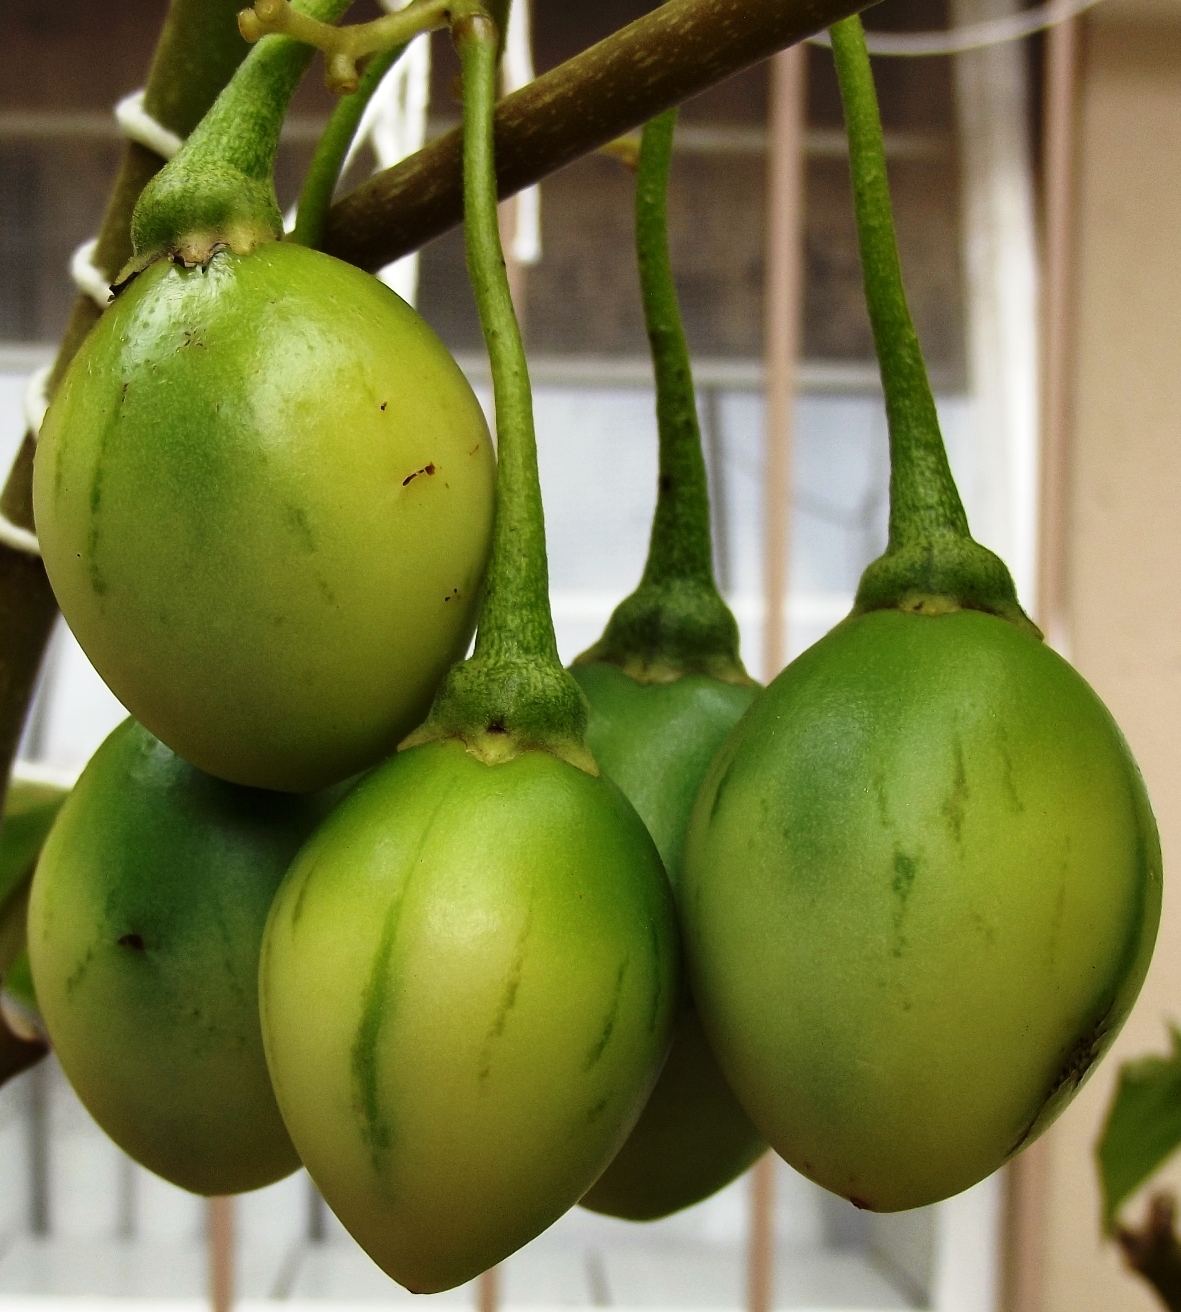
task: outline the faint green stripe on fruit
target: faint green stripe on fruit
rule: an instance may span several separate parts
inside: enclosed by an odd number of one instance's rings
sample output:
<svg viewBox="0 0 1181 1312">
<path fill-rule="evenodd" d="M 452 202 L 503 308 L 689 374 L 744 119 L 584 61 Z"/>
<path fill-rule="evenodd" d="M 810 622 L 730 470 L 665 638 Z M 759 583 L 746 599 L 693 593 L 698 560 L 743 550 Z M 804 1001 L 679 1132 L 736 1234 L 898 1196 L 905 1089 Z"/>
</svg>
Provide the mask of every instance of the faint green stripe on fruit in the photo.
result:
<svg viewBox="0 0 1181 1312">
<path fill-rule="evenodd" d="M 662 1012 L 665 968 L 659 935 L 655 918 L 649 920 L 649 939 L 652 951 L 653 972 L 655 983 L 652 1006 L 649 1019 L 649 1033 L 654 1032 Z"/>
<path fill-rule="evenodd" d="M 377 1074 L 377 1043 L 386 1015 L 386 994 L 390 972 L 390 959 L 405 892 L 404 888 L 400 895 L 391 903 L 383 924 L 382 933 L 366 987 L 361 1018 L 351 1052 L 351 1062 L 355 1104 L 360 1115 L 362 1140 L 370 1147 L 374 1166 L 379 1169 L 381 1152 L 389 1148 L 392 1136 L 389 1127 L 380 1116 Z"/>
<path fill-rule="evenodd" d="M 585 1066 L 586 1071 L 591 1070 L 602 1057 L 610 1041 L 616 1025 L 623 987 L 630 963 L 630 954 L 624 958 L 617 971 L 614 991 L 609 1011 L 600 1038 L 588 1056 Z"/>
<path fill-rule="evenodd" d="M 449 783 L 424 822 L 413 857 L 405 861 L 406 875 L 384 918 L 381 937 L 373 961 L 362 1004 L 362 1014 L 351 1049 L 351 1067 L 355 1107 L 361 1119 L 360 1131 L 363 1141 L 371 1148 L 374 1168 L 380 1170 L 381 1153 L 391 1146 L 393 1134 L 381 1115 L 378 1082 L 378 1041 L 390 1009 L 387 995 L 391 970 L 391 958 L 401 913 L 413 872 L 419 866 L 435 820 L 453 789 Z"/>
<path fill-rule="evenodd" d="M 531 888 L 528 911 L 517 941 L 513 962 L 507 977 L 504 991 L 496 1018 L 489 1031 L 481 1054 L 478 1075 L 481 1085 L 487 1080 L 491 1072 L 492 1053 L 495 1043 L 504 1033 L 509 1015 L 517 1001 L 529 939 L 533 929 L 536 891 Z"/>
</svg>

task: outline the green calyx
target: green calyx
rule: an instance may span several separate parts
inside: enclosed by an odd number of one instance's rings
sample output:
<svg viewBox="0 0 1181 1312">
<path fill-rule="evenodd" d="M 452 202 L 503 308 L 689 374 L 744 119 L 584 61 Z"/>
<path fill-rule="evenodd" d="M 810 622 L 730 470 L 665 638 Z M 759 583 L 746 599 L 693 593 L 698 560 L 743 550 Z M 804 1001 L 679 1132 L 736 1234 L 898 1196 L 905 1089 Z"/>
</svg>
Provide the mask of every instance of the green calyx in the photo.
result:
<svg viewBox="0 0 1181 1312">
<path fill-rule="evenodd" d="M 283 235 L 283 224 L 273 185 L 273 168 L 282 124 L 289 102 L 313 56 L 313 48 L 287 36 L 268 36 L 251 52 L 179 153 L 145 186 L 132 218 L 133 256 L 116 281 L 123 283 L 158 259 L 169 258 L 189 266 L 205 265 L 218 250 L 228 248 L 241 255 Z M 300 11 L 318 20 L 336 21 L 347 8 L 351 0 L 301 0 Z"/>
<path fill-rule="evenodd" d="M 496 511 L 491 558 L 474 654 L 469 660 L 453 667 L 441 686 L 426 723 L 402 744 L 403 749 L 446 738 L 460 738 L 469 752 L 489 764 L 501 763 L 529 750 L 546 750 L 593 775 L 599 771 L 583 738 L 588 712 L 583 694 L 559 661 L 548 597 L 548 571 L 530 386 L 522 340 L 512 304 L 499 237 L 492 129 L 497 57 L 497 28 L 485 14 L 469 14 L 452 23 L 452 31 L 464 72 L 464 199 L 468 268 L 492 367 L 498 440 Z"/>
<path fill-rule="evenodd" d="M 1020 606 L 1011 574 L 1002 560 L 971 537 L 964 508 L 950 470 L 926 369 L 905 297 L 890 202 L 878 104 L 861 20 L 855 15 L 830 28 L 848 135 L 853 189 L 866 298 L 885 393 L 891 457 L 889 536 L 886 552 L 865 569 L 852 610 L 854 615 L 882 609 L 897 609 L 917 614 L 938 615 L 962 609 L 986 611 L 1041 636 Z"/>
<path fill-rule="evenodd" d="M 708 492 L 689 354 L 673 279 L 667 229 L 667 193 L 677 111 L 668 111 L 645 125 L 640 149 L 636 193 L 636 245 L 646 324 L 655 370 L 659 447 L 658 497 L 645 568 L 639 588 L 617 607 L 600 639 L 573 663 L 609 662 L 641 683 L 665 683 L 699 672 L 736 685 L 753 685 L 739 658 L 739 635 L 736 621 L 717 589 L 713 574 Z"/>
</svg>

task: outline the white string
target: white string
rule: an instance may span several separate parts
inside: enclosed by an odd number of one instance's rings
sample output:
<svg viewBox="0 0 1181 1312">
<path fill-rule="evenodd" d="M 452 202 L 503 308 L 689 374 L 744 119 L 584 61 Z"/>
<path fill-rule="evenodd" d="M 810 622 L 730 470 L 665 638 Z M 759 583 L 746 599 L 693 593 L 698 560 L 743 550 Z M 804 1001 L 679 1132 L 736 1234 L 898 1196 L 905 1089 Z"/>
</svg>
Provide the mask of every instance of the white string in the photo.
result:
<svg viewBox="0 0 1181 1312">
<path fill-rule="evenodd" d="M 47 365 L 33 372 L 28 378 L 24 394 L 23 403 L 26 431 L 36 441 L 49 404 L 47 385 L 53 366 Z"/>
<path fill-rule="evenodd" d="M 374 155 L 376 171 L 389 168 L 421 148 L 425 142 L 431 71 L 431 48 L 429 39 L 420 37 L 412 42 L 402 57 L 388 72 L 366 108 L 359 130 L 350 150 L 350 159 L 365 139 L 369 141 Z M 377 277 L 410 304 L 415 304 L 418 291 L 419 253 L 413 252 L 377 271 Z M 388 13 L 404 7 L 400 0 L 381 0 Z"/>
<path fill-rule="evenodd" d="M 1079 15 L 1100 0 L 1048 0 L 1048 2 L 1018 13 L 968 24 L 948 30 L 905 33 L 866 32 L 866 41 L 870 55 L 913 57 L 957 54 L 1018 40 Z M 831 46 L 828 32 L 807 38 L 812 45 Z"/>
<path fill-rule="evenodd" d="M 27 381 L 23 402 L 27 433 L 36 440 L 48 406 L 46 387 L 53 366 L 48 365 L 34 371 Z M 36 535 L 11 521 L 0 510 L 0 543 L 27 555 L 40 556 L 41 552 Z"/>
<path fill-rule="evenodd" d="M 534 80 L 535 75 L 532 54 L 530 0 L 514 0 L 511 6 L 503 63 L 504 92 L 508 94 L 519 90 Z M 541 260 L 540 187 L 535 184 L 518 193 L 516 198 L 515 229 L 511 245 L 512 256 L 521 265 L 534 265 Z"/>
<path fill-rule="evenodd" d="M 93 257 L 99 241 L 96 237 L 81 244 L 72 255 L 69 266 L 70 275 L 78 290 L 92 299 L 101 309 L 105 309 L 111 300 L 110 277 L 93 263 Z"/>
<path fill-rule="evenodd" d="M 152 151 L 165 160 L 171 159 L 180 149 L 183 143 L 181 138 L 155 120 L 144 108 L 144 89 L 140 88 L 119 101 L 114 110 L 116 120 L 124 137 Z"/>
<path fill-rule="evenodd" d="M 21 553 L 39 557 L 41 553 L 39 544 L 35 534 L 13 523 L 0 510 L 0 543 Z"/>
<path fill-rule="evenodd" d="M 81 771 L 77 769 L 69 769 L 38 761 L 22 760 L 15 762 L 12 771 L 12 782 L 49 786 L 69 791 L 74 787 Z"/>
</svg>

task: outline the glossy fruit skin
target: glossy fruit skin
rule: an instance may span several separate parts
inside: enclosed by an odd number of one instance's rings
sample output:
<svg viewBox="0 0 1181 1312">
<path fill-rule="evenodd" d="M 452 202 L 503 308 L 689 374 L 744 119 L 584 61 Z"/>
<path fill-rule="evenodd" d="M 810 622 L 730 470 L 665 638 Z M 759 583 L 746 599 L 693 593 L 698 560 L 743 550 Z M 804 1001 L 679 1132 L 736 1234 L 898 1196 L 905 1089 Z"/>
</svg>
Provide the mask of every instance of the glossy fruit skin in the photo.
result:
<svg viewBox="0 0 1181 1312">
<path fill-rule="evenodd" d="M 300 797 L 241 788 L 210 777 L 184 762 L 133 720 L 126 720 L 101 745 L 67 800 L 43 848 L 30 895 L 29 952 L 37 1000 L 63 1069 L 86 1107 L 106 1132 L 138 1162 L 185 1189 L 208 1195 L 251 1190 L 283 1177 L 300 1165 L 272 1095 L 262 1047 L 256 986 L 260 940 L 271 900 L 294 854 L 329 807 L 334 794 Z"/>
<path fill-rule="evenodd" d="M 261 961 L 260 992 L 266 1049 L 277 1097 L 293 1140 L 329 1205 L 378 1265 L 413 1292 L 438 1292 L 466 1281 L 516 1250 L 573 1205 L 618 1149 L 639 1114 L 665 1056 L 679 988 L 679 948 L 671 892 L 652 841 L 618 789 L 543 751 L 528 751 L 503 764 L 486 765 L 453 739 L 405 750 L 363 780 L 301 852 L 275 900 Z"/>
<path fill-rule="evenodd" d="M 772 1145 L 796 1170 L 864 1207 L 885 1212 L 924 1205 L 959 1192 L 990 1173 L 1050 1124 L 1115 1037 L 1144 980 L 1160 916 L 1161 870 L 1158 835 L 1140 774 L 1113 719 L 1081 677 L 1048 647 L 1005 621 L 971 610 L 933 617 L 883 610 L 848 619 L 789 666 L 735 731 L 712 766 L 694 809 L 679 895 L 691 978 L 707 1033 L 739 1098 Z"/>
<path fill-rule="evenodd" d="M 430 328 L 387 287 L 351 266 L 303 247 L 273 241 L 242 257 L 222 250 L 204 270 L 158 261 L 127 286 L 87 339 L 59 388 L 43 426 L 35 465 L 34 505 L 45 565 L 67 621 L 98 671 L 133 714 L 180 755 L 218 777 L 257 787 L 306 792 L 343 779 L 383 758 L 424 717 L 441 676 L 464 652 L 473 630 L 492 523 L 494 458 L 483 414 L 463 375 Z"/>
<path fill-rule="evenodd" d="M 653 837 L 674 886 L 678 878 L 688 822 L 696 793 L 713 757 L 759 690 L 695 673 L 669 683 L 641 684 L 610 662 L 594 662 L 570 667 L 591 706 L 586 739 L 600 766 L 625 792 Z M 683 996 L 669 1056 L 644 1111 L 620 1152 L 580 1203 L 588 1209 L 632 1220 L 654 1220 L 703 1200 L 741 1174 L 764 1152 L 767 1146 L 734 1097 L 707 1042 L 689 994 Z"/>
</svg>

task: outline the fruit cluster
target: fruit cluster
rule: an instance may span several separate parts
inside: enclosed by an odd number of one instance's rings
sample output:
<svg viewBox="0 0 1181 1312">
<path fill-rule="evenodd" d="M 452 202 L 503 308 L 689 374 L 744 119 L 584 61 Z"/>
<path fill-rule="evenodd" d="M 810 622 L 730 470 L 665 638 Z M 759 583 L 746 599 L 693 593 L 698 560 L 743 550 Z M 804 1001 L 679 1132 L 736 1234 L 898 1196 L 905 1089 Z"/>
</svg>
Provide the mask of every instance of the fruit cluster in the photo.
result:
<svg viewBox="0 0 1181 1312">
<path fill-rule="evenodd" d="M 101 746 L 52 825 L 31 888 L 27 939 L 36 1002 L 67 1075 L 96 1119 L 127 1152 L 168 1179 L 202 1194 L 251 1190 L 305 1164 L 331 1207 L 378 1264 L 412 1291 L 441 1291 L 497 1263 L 575 1204 L 639 1221 L 669 1214 L 721 1188 L 770 1146 L 800 1171 L 865 1208 L 913 1208 L 961 1190 L 998 1167 L 1049 1124 L 1114 1037 L 1144 978 L 1160 914 L 1160 845 L 1141 779 L 1111 716 L 1022 613 L 1004 564 L 972 540 L 946 458 L 898 270 L 873 86 L 858 19 L 832 29 L 849 131 L 865 281 L 889 411 L 892 470 L 889 548 L 865 573 L 852 615 L 760 692 L 740 663 L 737 626 L 713 584 L 705 470 L 667 244 L 665 201 L 675 114 L 644 129 L 637 174 L 637 250 L 658 392 L 661 482 L 642 584 L 569 672 L 559 666 L 551 618 L 528 375 L 498 244 L 491 124 L 498 32 L 478 3 L 423 1 L 370 27 L 333 29 L 340 0 L 260 0 L 243 30 L 261 41 L 186 147 L 143 193 L 134 224 L 137 251 L 118 295 L 64 377 L 41 433 L 34 494 L 45 563 L 65 616 L 96 667 L 134 715 Z M 425 323 L 372 277 L 283 237 L 270 179 L 279 124 L 312 42 L 325 47 L 337 83 L 352 86 L 355 59 L 449 22 L 464 66 L 464 177 L 469 265 L 494 372 L 499 460 L 470 387 Z"/>
</svg>

